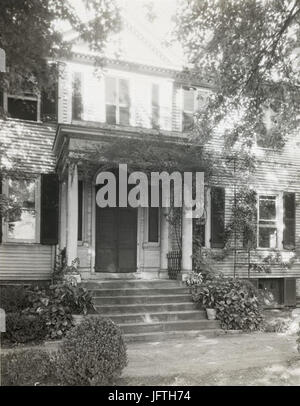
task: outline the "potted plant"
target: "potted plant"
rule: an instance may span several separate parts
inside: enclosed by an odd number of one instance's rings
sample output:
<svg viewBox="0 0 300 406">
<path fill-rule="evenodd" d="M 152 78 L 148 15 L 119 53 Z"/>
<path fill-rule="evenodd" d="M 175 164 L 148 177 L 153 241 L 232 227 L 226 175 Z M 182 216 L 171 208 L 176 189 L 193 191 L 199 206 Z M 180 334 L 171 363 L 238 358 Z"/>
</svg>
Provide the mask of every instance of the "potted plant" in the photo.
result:
<svg viewBox="0 0 300 406">
<path fill-rule="evenodd" d="M 214 284 L 206 283 L 205 282 L 202 286 L 198 287 L 197 293 L 194 296 L 194 301 L 199 302 L 206 311 L 208 320 L 214 320 L 216 319 L 215 298 L 215 288 Z"/>
</svg>

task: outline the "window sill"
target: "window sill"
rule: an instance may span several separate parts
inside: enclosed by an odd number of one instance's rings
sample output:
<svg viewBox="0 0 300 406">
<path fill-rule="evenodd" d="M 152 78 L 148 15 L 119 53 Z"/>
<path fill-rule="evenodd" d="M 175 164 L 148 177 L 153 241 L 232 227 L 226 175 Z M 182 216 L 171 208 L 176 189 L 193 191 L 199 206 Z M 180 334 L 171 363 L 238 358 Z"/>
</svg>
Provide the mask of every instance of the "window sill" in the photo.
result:
<svg viewBox="0 0 300 406">
<path fill-rule="evenodd" d="M 158 242 L 144 242 L 142 246 L 143 248 L 150 249 L 159 249 L 160 245 L 160 243 Z"/>
</svg>

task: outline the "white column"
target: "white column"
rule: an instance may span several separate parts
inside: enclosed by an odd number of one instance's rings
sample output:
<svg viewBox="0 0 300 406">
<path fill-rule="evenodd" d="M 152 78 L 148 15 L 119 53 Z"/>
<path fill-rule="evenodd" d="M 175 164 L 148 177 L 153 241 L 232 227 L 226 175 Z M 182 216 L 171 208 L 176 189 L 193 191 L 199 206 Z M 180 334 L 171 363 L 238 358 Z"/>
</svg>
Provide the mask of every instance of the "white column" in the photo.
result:
<svg viewBox="0 0 300 406">
<path fill-rule="evenodd" d="M 167 257 L 169 246 L 169 223 L 167 219 L 167 217 L 169 210 L 168 208 L 161 208 L 160 211 L 160 271 L 163 272 L 167 272 L 168 266 L 168 262 Z"/>
<path fill-rule="evenodd" d="M 192 263 L 193 229 L 193 220 L 191 214 L 191 209 L 184 206 L 182 210 L 182 263 L 181 265 L 183 278 L 188 273 L 192 271 Z M 190 216 L 187 216 L 189 212 Z"/>
<path fill-rule="evenodd" d="M 67 210 L 67 263 L 69 266 L 76 257 L 77 259 L 77 249 L 78 227 L 78 178 L 77 165 L 73 164 L 69 165 L 68 172 L 68 182 L 67 205 L 68 205 Z"/>
<path fill-rule="evenodd" d="M 67 227 L 67 186 L 66 181 L 62 181 L 60 185 L 60 226 L 59 231 L 60 229 L 59 238 L 59 247 L 61 250 L 66 247 Z"/>
</svg>

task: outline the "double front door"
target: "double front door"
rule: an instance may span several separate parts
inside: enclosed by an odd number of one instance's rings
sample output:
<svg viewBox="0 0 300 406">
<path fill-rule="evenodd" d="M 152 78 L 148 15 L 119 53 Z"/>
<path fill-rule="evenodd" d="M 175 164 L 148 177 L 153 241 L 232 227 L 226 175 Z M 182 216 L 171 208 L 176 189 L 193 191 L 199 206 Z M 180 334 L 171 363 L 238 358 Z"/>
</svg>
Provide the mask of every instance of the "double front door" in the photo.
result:
<svg viewBox="0 0 300 406">
<path fill-rule="evenodd" d="M 96 249 L 95 272 L 136 272 L 137 230 L 137 209 L 131 208 L 100 208 L 96 205 Z"/>
</svg>

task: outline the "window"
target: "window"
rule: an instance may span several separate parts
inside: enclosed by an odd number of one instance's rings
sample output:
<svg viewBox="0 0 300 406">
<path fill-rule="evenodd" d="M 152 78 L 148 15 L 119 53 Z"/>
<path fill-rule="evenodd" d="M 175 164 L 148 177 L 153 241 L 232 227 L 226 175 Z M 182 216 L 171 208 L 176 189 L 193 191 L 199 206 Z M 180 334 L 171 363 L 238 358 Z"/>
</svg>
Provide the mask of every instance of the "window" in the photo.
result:
<svg viewBox="0 0 300 406">
<path fill-rule="evenodd" d="M 76 72 L 73 74 L 72 93 L 72 119 L 75 120 L 81 120 L 82 118 L 82 75 L 80 72 Z"/>
<path fill-rule="evenodd" d="M 194 125 L 195 100 L 195 96 L 196 92 L 195 89 L 185 88 L 183 88 L 183 101 L 182 122 L 182 130 L 184 131 L 188 131 L 192 129 Z"/>
<path fill-rule="evenodd" d="M 106 123 L 111 124 L 129 125 L 130 119 L 130 104 L 129 87 L 129 83 L 126 79 L 110 77 L 106 77 L 105 84 L 106 115 Z"/>
<path fill-rule="evenodd" d="M 37 180 L 26 180 L 8 180 L 7 185 L 7 195 L 16 205 L 16 210 L 10 213 L 7 225 L 7 241 L 18 241 L 35 242 L 37 239 L 37 207 L 36 203 L 37 189 Z"/>
<path fill-rule="evenodd" d="M 159 97 L 159 85 L 157 84 L 152 84 L 152 92 L 151 96 L 152 110 L 152 127 L 155 128 L 159 128 L 160 126 L 160 116 Z"/>
<path fill-rule="evenodd" d="M 278 210 L 277 199 L 276 195 L 260 195 L 258 202 L 258 246 L 261 248 L 277 248 L 278 244 Z"/>
<path fill-rule="evenodd" d="M 16 96 L 18 95 L 11 95 L 9 94 L 5 96 L 4 103 L 6 104 L 6 108 L 8 115 L 12 118 L 20 119 L 24 120 L 39 121 L 40 119 L 40 101 L 38 96 L 34 94 L 30 93 L 24 93 L 24 95 Z"/>
<path fill-rule="evenodd" d="M 156 243 L 159 242 L 159 208 L 155 207 L 149 207 L 148 222 L 148 242 Z"/>
</svg>

